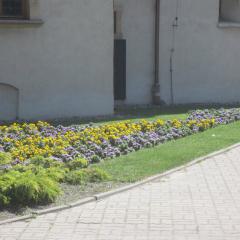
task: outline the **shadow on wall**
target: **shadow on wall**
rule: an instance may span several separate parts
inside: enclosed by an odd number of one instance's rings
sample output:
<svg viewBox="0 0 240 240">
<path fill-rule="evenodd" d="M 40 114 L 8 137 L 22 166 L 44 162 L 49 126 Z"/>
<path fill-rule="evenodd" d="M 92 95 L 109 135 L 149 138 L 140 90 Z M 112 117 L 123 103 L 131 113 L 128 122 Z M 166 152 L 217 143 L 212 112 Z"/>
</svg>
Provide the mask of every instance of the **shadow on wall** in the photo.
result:
<svg viewBox="0 0 240 240">
<path fill-rule="evenodd" d="M 19 101 L 19 90 L 15 87 L 11 85 L 3 83 L 0 83 L 0 120 L 6 121 L 15 120 L 18 118 L 18 111 L 19 105 L 18 107 Z"/>
</svg>

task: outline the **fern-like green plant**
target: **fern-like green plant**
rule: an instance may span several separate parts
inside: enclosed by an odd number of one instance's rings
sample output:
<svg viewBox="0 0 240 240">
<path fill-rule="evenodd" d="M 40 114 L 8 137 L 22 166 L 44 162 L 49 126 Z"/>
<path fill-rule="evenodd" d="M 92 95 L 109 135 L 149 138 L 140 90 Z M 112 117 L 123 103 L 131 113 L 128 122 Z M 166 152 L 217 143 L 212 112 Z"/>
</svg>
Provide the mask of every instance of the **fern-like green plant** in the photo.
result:
<svg viewBox="0 0 240 240">
<path fill-rule="evenodd" d="M 85 171 L 81 170 L 76 170 L 74 171 L 70 171 L 70 172 L 66 174 L 65 181 L 66 182 L 73 185 L 82 185 L 86 183 L 87 179 L 87 175 Z"/>
<path fill-rule="evenodd" d="M 78 169 L 87 168 L 89 164 L 88 160 L 87 160 L 83 158 L 77 158 L 73 160 L 66 163 L 66 166 L 71 170 L 76 170 Z"/>
<path fill-rule="evenodd" d="M 41 189 L 37 181 L 36 180 L 34 175 L 29 173 L 30 172 L 26 172 L 22 174 L 21 174 L 19 179 L 12 185 L 10 190 L 9 193 L 10 197 L 11 195 L 12 203 L 17 204 L 23 205 L 28 204 L 33 204 L 37 203 L 40 195 Z"/>
<path fill-rule="evenodd" d="M 82 185 L 87 183 L 88 182 L 94 183 L 97 182 L 105 181 L 110 179 L 110 176 L 104 171 L 100 169 L 96 168 L 87 168 L 89 169 L 84 169 L 72 171 L 66 174 L 65 181 L 70 184 L 75 185 Z"/>
<path fill-rule="evenodd" d="M 52 167 L 51 168 L 45 169 L 45 174 L 50 178 L 58 182 L 63 182 L 65 178 L 66 173 L 69 172 L 69 169 L 66 168 Z"/>
<path fill-rule="evenodd" d="M 7 173 L 0 176 L 0 203 L 3 207 L 12 204 L 16 205 L 20 205 L 45 204 L 50 203 L 56 200 L 57 197 L 61 194 L 61 190 L 59 184 L 44 171 L 42 171 L 35 173 L 30 170 L 24 172 L 20 172 L 13 170 Z"/>
<path fill-rule="evenodd" d="M 9 195 L 9 190 L 11 189 L 11 185 L 16 181 L 16 177 L 10 174 L 4 174 L 0 176 L 0 209 L 1 209 L 10 204 L 11 200 L 10 196 Z"/>
<path fill-rule="evenodd" d="M 90 168 L 85 170 L 87 173 L 88 177 L 88 181 L 93 183 L 98 182 L 100 182 L 110 180 L 110 175 L 103 170 L 98 168 Z"/>
<path fill-rule="evenodd" d="M 30 159 L 30 163 L 36 166 L 41 166 L 45 168 L 56 167 L 62 167 L 63 165 L 63 163 L 55 160 L 51 158 L 45 158 L 41 156 L 36 156 Z"/>
<path fill-rule="evenodd" d="M 40 187 L 40 193 L 38 197 L 38 201 L 35 203 L 40 204 L 45 204 L 49 203 L 54 202 L 57 198 L 62 192 L 60 188 L 59 184 L 52 179 L 48 177 L 44 178 L 37 177 L 39 178 L 35 181 L 37 181 Z"/>
<path fill-rule="evenodd" d="M 0 152 L 0 165 L 4 165 L 9 164 L 12 162 L 12 158 L 10 153 Z"/>
</svg>

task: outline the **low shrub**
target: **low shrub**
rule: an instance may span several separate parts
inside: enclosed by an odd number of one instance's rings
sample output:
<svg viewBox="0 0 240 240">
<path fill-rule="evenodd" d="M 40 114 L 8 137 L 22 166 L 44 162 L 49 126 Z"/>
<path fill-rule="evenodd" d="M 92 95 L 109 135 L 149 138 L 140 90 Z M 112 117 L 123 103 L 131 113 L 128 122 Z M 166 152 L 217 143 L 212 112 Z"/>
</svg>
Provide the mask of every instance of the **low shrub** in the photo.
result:
<svg viewBox="0 0 240 240">
<path fill-rule="evenodd" d="M 76 171 L 71 171 L 67 174 L 66 174 L 65 178 L 65 182 L 66 182 L 73 185 L 81 185 L 85 184 L 87 180 L 87 176 L 85 171 L 83 170 L 74 170 Z"/>
<path fill-rule="evenodd" d="M 66 173 L 69 171 L 69 170 L 65 168 L 52 167 L 47 169 L 42 170 L 43 172 L 43 174 L 45 174 L 52 179 L 58 182 L 63 182 L 65 178 Z"/>
<path fill-rule="evenodd" d="M 91 163 L 98 163 L 102 160 L 101 159 L 99 156 L 95 155 L 93 155 L 90 160 L 91 160 Z"/>
<path fill-rule="evenodd" d="M 17 171 L 23 173 L 21 172 L 26 172 L 29 168 L 29 166 L 18 164 L 14 166 L 10 169 L 5 169 L 5 172 L 12 171 L 12 170 Z"/>
<path fill-rule="evenodd" d="M 66 163 L 66 166 L 71 170 L 75 170 L 79 169 L 86 168 L 88 167 L 89 163 L 86 159 L 82 158 L 77 158 L 73 160 Z"/>
<path fill-rule="evenodd" d="M 31 165 L 22 165 L 18 164 L 11 169 L 7 170 L 4 171 L 7 172 L 14 170 L 19 172 L 22 173 L 29 171 L 33 172 L 32 173 L 37 175 L 38 174 L 46 175 L 52 179 L 58 182 L 62 182 L 64 180 L 66 172 L 70 171 L 68 170 L 70 169 L 65 168 L 63 164 L 63 167 L 53 167 L 45 168 L 39 165 L 29 164 Z"/>
<path fill-rule="evenodd" d="M 41 204 L 45 204 L 50 203 L 55 201 L 57 197 L 61 194 L 61 190 L 59 184 L 52 178 L 45 173 L 44 172 L 40 172 L 36 174 L 29 170 L 25 172 L 20 172 L 13 170 L 7 173 L 0 176 L 0 201 L 1 207 L 5 207 L 9 205 L 22 205 Z"/>
<path fill-rule="evenodd" d="M 10 190 L 12 185 L 13 185 L 16 180 L 16 177 L 14 175 L 10 174 L 4 174 L 0 176 L 0 209 L 10 204 L 11 200 L 9 193 Z"/>
<path fill-rule="evenodd" d="M 74 185 L 82 185 L 87 183 L 88 182 L 94 183 L 96 182 L 105 181 L 110 179 L 109 175 L 104 171 L 100 169 L 94 168 L 88 168 L 90 169 L 85 169 L 72 171 L 67 174 L 65 180 L 68 183 Z"/>
<path fill-rule="evenodd" d="M 57 161 L 52 158 L 45 158 L 41 156 L 36 156 L 34 157 L 29 160 L 31 165 L 32 164 L 39 166 L 42 166 L 44 168 L 56 167 L 60 167 L 64 165 L 63 164 L 61 161 Z"/>
<path fill-rule="evenodd" d="M 46 175 L 34 175 L 30 173 L 32 172 L 26 172 L 26 173 L 22 175 L 12 187 L 10 194 L 13 203 L 18 204 L 45 204 L 49 203 L 54 202 L 59 195 L 60 195 L 61 191 L 59 186 L 58 183 L 51 178 Z"/>
<path fill-rule="evenodd" d="M 3 193 L 0 192 L 0 209 L 4 208 L 5 206 L 9 205 L 10 202 L 10 198 Z"/>
<path fill-rule="evenodd" d="M 6 165 L 11 163 L 12 162 L 12 158 L 10 153 L 0 152 L 0 167 L 2 165 Z"/>
<path fill-rule="evenodd" d="M 86 169 L 86 172 L 88 176 L 88 181 L 93 183 L 98 182 L 100 182 L 105 181 L 110 179 L 110 177 L 104 170 L 97 168 L 88 168 L 90 169 Z"/>
</svg>

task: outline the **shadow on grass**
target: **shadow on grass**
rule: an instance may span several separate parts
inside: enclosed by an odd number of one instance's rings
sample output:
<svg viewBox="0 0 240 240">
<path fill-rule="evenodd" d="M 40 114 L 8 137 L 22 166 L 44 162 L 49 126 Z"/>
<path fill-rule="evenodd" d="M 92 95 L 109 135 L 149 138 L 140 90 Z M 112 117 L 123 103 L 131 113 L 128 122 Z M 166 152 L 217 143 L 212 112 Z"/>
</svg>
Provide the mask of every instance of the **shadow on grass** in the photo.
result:
<svg viewBox="0 0 240 240">
<path fill-rule="evenodd" d="M 146 105 L 142 106 L 136 105 L 138 106 L 125 106 L 115 107 L 114 114 L 110 115 L 90 117 L 76 117 L 53 119 L 48 119 L 44 120 L 55 126 L 61 125 L 65 126 L 78 125 L 83 125 L 91 123 L 98 125 L 99 124 L 103 124 L 112 122 L 123 121 L 127 120 L 136 121 L 140 119 L 145 118 L 149 120 L 153 120 L 157 118 L 161 118 L 165 120 L 177 118 L 181 119 L 185 119 L 188 113 L 193 110 L 200 109 L 213 108 L 218 109 L 223 107 L 226 108 L 235 108 L 233 107 L 240 108 L 240 103 L 234 104 L 190 104 L 176 105 L 166 106 L 168 105 L 160 106 Z M 25 122 L 29 123 L 37 121 L 18 120 L 20 121 L 13 121 L 21 123 Z M 9 125 L 14 122 L 1 122 L 0 120 L 0 125 Z"/>
<path fill-rule="evenodd" d="M 198 109 L 215 108 L 213 109 L 226 108 L 235 108 L 233 107 L 239 108 L 240 104 L 224 104 L 226 105 L 220 104 L 191 104 L 187 105 L 183 105 L 161 106 L 154 106 L 150 105 L 144 106 L 127 106 L 119 107 L 115 108 L 113 115 L 93 117 L 79 118 L 80 117 L 64 119 L 53 120 L 49 122 L 55 126 L 60 124 L 64 126 L 77 125 L 92 123 L 95 124 L 102 124 L 110 122 L 114 122 L 128 120 L 136 121 L 140 119 L 145 118 L 151 120 L 158 118 L 169 119 L 178 118 L 182 119 L 186 118 L 187 114 L 191 111 Z"/>
</svg>

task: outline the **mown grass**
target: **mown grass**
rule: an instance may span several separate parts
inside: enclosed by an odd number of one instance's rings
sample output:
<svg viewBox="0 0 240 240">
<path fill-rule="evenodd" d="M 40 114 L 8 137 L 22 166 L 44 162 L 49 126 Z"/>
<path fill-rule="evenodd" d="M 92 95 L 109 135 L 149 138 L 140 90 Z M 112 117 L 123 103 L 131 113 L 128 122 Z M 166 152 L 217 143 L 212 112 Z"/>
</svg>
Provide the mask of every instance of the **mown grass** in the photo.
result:
<svg viewBox="0 0 240 240">
<path fill-rule="evenodd" d="M 191 106 L 187 106 L 159 107 L 155 107 L 151 106 L 149 107 L 132 107 L 121 109 L 115 110 L 114 114 L 109 116 L 102 116 L 90 118 L 78 118 L 62 119 L 50 121 L 55 126 L 60 124 L 65 126 L 74 125 L 82 125 L 89 124 L 90 122 L 96 125 L 106 124 L 116 122 L 129 120 L 127 121 L 138 121 L 142 119 L 151 120 L 159 119 L 160 118 L 164 120 L 181 119 L 186 119 L 187 113 L 191 110 L 196 109 Z"/>
<path fill-rule="evenodd" d="M 240 122 L 234 122 L 236 123 L 217 127 L 213 129 L 177 140 L 168 142 L 150 149 L 145 149 L 123 156 L 94 165 L 106 171 L 112 176 L 112 180 L 118 182 L 134 182 L 165 171 L 184 164 L 196 158 L 227 147 L 240 141 Z"/>
<path fill-rule="evenodd" d="M 116 122 L 129 120 L 127 121 L 139 121 L 140 119 L 153 120 L 160 118 L 164 120 L 181 119 L 186 119 L 189 111 L 198 109 L 215 108 L 215 109 L 223 107 L 228 108 L 236 107 L 240 107 L 239 105 L 227 105 L 223 106 L 219 105 L 178 105 L 174 106 L 158 106 L 128 107 L 118 108 L 115 110 L 113 115 L 83 118 L 78 118 L 78 117 L 67 119 L 56 119 L 49 122 L 56 126 L 60 124 L 65 126 L 74 125 L 82 125 L 89 124 L 90 122 L 96 125 L 106 124 Z"/>
</svg>

